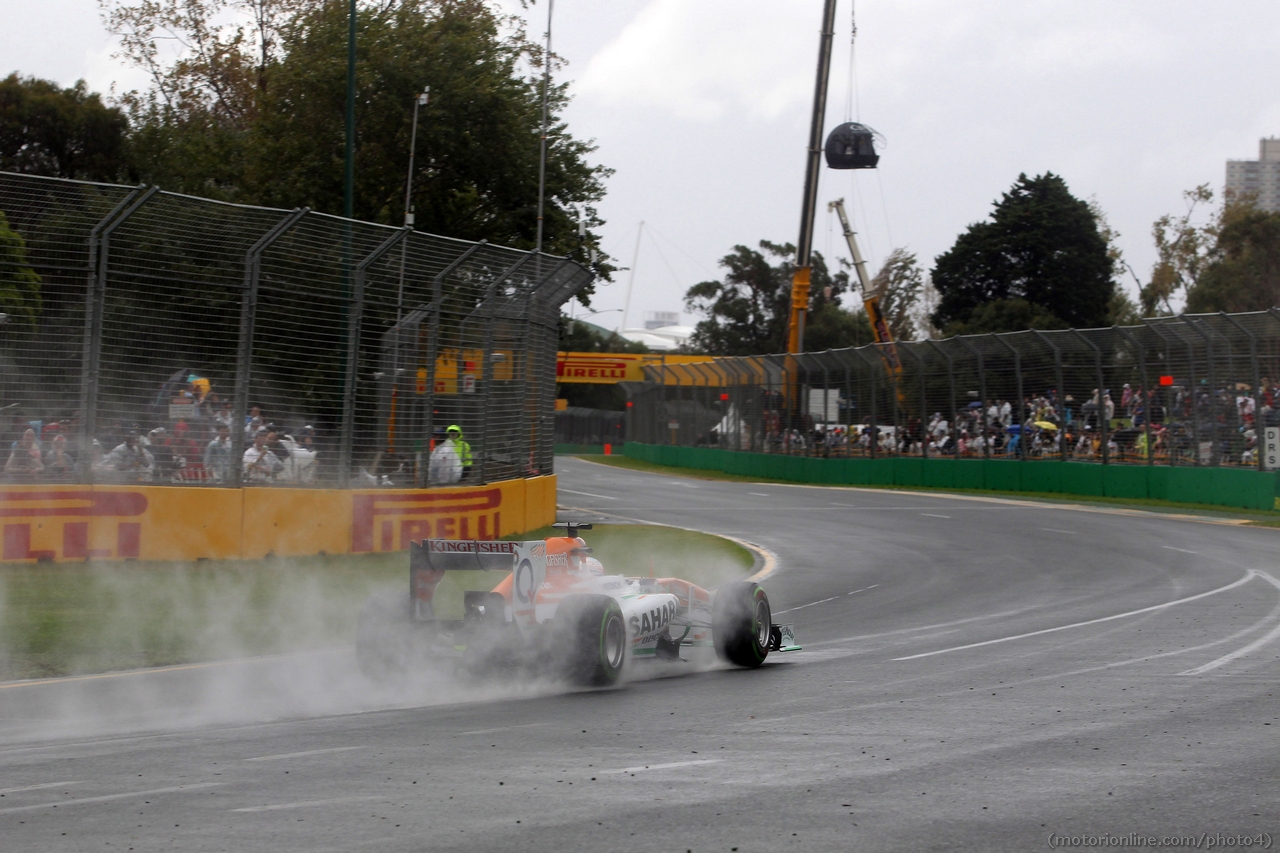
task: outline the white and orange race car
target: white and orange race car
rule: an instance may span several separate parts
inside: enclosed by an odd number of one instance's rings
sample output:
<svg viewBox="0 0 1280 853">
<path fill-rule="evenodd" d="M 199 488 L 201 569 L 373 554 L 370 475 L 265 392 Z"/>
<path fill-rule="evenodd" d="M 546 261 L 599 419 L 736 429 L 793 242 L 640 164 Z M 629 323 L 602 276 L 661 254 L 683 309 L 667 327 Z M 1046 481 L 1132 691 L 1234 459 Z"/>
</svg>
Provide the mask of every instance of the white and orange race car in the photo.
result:
<svg viewBox="0 0 1280 853">
<path fill-rule="evenodd" d="M 683 579 L 609 576 L 579 534 L 590 524 L 561 523 L 566 535 L 524 542 L 429 540 L 410 544 L 410 592 L 371 598 L 361 614 L 357 634 L 357 657 L 363 673 L 381 679 L 416 667 L 447 662 L 473 673 L 518 671 L 559 676 L 579 685 L 613 685 L 630 663 L 645 660 L 685 661 L 700 648 L 712 648 L 721 660 L 742 667 L 758 667 L 771 651 L 798 651 L 792 626 L 773 624 L 768 597 L 759 585 L 750 581 L 727 582 L 712 592 Z M 511 572 L 490 592 L 465 592 L 463 620 L 437 620 L 432 604 L 437 586 L 450 569 Z"/>
</svg>

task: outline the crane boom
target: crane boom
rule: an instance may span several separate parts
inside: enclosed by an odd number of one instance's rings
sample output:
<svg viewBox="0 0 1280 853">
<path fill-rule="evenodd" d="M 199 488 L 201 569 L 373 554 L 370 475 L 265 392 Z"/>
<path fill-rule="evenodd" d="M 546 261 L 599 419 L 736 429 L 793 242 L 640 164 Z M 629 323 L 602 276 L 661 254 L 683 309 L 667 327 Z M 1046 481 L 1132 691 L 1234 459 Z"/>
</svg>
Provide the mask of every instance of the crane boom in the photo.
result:
<svg viewBox="0 0 1280 853">
<path fill-rule="evenodd" d="M 866 270 L 866 264 L 859 249 L 854 232 L 851 227 L 843 203 L 843 199 L 838 199 L 829 203 L 829 208 L 837 213 L 852 256 L 854 265 L 860 285 L 862 297 L 876 343 L 887 344 L 885 355 L 892 370 L 899 371 L 900 367 L 892 334 L 884 317 L 880 304 L 882 293 L 873 289 Z"/>
</svg>

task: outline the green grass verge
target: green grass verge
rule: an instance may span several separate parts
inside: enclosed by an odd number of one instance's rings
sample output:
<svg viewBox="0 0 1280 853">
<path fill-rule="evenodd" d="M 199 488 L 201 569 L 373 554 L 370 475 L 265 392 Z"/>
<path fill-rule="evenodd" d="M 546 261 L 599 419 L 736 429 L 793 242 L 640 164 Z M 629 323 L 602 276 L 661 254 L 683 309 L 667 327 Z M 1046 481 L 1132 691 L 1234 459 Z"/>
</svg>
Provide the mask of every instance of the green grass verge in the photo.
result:
<svg viewBox="0 0 1280 853">
<path fill-rule="evenodd" d="M 925 486 L 867 485 L 846 486 L 731 474 L 711 469 L 694 469 L 656 464 L 627 457 L 579 454 L 579 458 L 625 469 L 710 480 L 719 480 L 735 482 L 774 483 L 820 487 L 851 487 L 893 491 L 934 492 L 944 494 L 966 494 L 997 497 L 1028 498 L 1057 503 L 1106 506 L 1139 509 L 1156 512 L 1193 514 L 1235 519 L 1247 519 L 1250 525 L 1280 528 L 1280 520 L 1275 514 L 1256 510 L 1230 508 L 1215 504 L 1181 503 L 1152 499 L 1065 495 L 1060 493 L 929 487 Z"/>
<path fill-rule="evenodd" d="M 350 643 L 360 608 L 371 592 L 407 584 L 407 554 L 401 553 L 268 559 L 260 561 L 202 561 L 194 563 L 97 563 L 0 566 L 0 681 L 167 665 L 304 650 Z M 708 586 L 749 571 L 753 555 L 734 543 L 713 536 L 654 526 L 603 525 L 583 535 L 609 571 L 631 574 L 674 574 Z M 437 610 L 441 618 L 461 618 L 463 592 L 468 589 L 491 589 L 503 576 L 493 572 L 450 572 L 437 590 Z M 550 529 L 510 538 L 536 538 L 550 533 Z"/>
</svg>

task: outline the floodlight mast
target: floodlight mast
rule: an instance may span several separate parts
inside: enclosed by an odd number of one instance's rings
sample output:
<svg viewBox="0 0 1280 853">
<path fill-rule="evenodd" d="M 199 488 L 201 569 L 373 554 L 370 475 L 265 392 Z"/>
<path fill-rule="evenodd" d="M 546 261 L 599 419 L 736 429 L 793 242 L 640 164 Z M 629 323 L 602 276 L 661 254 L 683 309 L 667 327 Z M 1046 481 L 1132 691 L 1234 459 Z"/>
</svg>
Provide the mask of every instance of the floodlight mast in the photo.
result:
<svg viewBox="0 0 1280 853">
<path fill-rule="evenodd" d="M 812 237 L 817 201 L 818 184 L 823 143 L 823 131 L 837 0 L 825 0 L 810 133 L 807 155 L 805 183 L 799 239 L 797 243 L 796 268 L 793 276 L 788 337 L 788 353 L 799 353 L 803 350 L 805 320 L 808 307 L 810 285 Z"/>
</svg>

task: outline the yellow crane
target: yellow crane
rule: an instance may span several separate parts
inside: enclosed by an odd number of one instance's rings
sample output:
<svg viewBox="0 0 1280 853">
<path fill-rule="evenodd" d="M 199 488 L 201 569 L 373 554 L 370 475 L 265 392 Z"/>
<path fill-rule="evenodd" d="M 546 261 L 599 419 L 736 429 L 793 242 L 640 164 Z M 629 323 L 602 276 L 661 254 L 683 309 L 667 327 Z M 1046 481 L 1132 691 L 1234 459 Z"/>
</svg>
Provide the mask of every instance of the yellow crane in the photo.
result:
<svg viewBox="0 0 1280 853">
<path fill-rule="evenodd" d="M 888 345 L 884 351 L 892 369 L 899 371 L 900 367 L 892 333 L 883 315 L 880 302 L 884 294 L 879 290 L 873 287 L 866 270 L 866 263 L 862 256 L 845 210 L 842 198 L 829 203 L 828 207 L 837 213 L 849 248 L 860 287 L 861 296 L 876 343 Z"/>
</svg>

